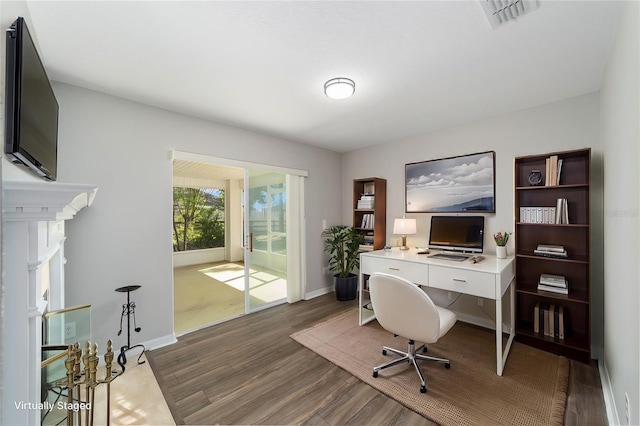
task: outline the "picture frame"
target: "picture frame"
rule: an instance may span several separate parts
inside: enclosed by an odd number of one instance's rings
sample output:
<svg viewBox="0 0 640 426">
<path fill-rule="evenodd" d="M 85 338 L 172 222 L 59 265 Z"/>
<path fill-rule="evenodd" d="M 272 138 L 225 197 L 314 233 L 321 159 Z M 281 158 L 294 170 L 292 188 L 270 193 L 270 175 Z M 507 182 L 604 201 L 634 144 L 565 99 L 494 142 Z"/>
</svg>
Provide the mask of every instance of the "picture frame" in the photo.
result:
<svg viewBox="0 0 640 426">
<path fill-rule="evenodd" d="M 405 164 L 405 213 L 495 213 L 495 151 L 489 151 Z"/>
</svg>

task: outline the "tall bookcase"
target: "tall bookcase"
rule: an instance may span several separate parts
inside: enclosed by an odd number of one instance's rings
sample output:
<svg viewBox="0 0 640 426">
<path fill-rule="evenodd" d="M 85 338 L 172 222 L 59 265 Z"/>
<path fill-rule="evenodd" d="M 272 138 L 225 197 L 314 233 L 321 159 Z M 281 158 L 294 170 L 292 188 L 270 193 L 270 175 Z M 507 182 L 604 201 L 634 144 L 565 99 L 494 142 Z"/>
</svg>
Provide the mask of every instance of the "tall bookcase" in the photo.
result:
<svg viewBox="0 0 640 426">
<path fill-rule="evenodd" d="M 369 178 L 355 179 L 353 186 L 353 227 L 365 236 L 365 244 L 360 247 L 364 251 L 381 249 L 385 246 L 386 238 L 386 179 L 373 177 Z"/>
<path fill-rule="evenodd" d="M 516 338 L 524 344 L 584 362 L 589 362 L 591 345 L 590 286 L 590 204 L 591 149 L 570 150 L 515 158 L 514 168 L 515 184 L 515 244 L 516 266 Z M 552 306 L 563 307 L 564 339 L 554 335 L 545 335 L 542 329 L 541 317 L 535 317 L 536 306 Z M 557 199 L 567 199 L 567 214 L 564 219 L 555 224 L 554 218 L 546 221 L 552 223 L 534 223 L 546 220 L 527 216 L 533 207 L 558 207 Z M 538 290 L 538 282 L 542 273 L 564 276 L 567 281 L 568 295 Z M 563 246 L 567 253 L 566 258 L 541 256 L 534 253 L 540 244 L 546 245 Z M 554 157 L 561 165 L 559 179 L 545 184 L 546 173 L 546 161 Z M 535 169 L 542 172 L 542 182 L 539 186 L 530 183 L 530 175 Z M 530 208 L 525 214 L 520 208 Z M 539 332 L 534 330 L 538 320 Z"/>
</svg>

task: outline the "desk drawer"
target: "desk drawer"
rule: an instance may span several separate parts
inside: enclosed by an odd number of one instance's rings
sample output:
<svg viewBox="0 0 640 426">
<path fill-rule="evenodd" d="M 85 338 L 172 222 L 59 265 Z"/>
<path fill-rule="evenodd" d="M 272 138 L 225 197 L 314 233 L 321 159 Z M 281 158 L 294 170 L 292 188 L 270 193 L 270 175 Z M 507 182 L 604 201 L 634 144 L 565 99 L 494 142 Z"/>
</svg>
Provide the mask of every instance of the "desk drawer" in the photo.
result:
<svg viewBox="0 0 640 426">
<path fill-rule="evenodd" d="M 453 291 L 477 296 L 485 298 L 495 299 L 495 275 L 489 273 L 444 267 L 430 265 L 429 270 L 429 286 L 435 288 Z"/>
<path fill-rule="evenodd" d="M 426 264 L 422 264 L 410 262 L 379 258 L 373 257 L 363 256 L 361 262 L 361 269 L 363 274 L 370 274 L 376 272 L 381 272 L 386 273 L 404 278 L 416 284 L 426 285 L 428 276 L 429 266 Z"/>
</svg>

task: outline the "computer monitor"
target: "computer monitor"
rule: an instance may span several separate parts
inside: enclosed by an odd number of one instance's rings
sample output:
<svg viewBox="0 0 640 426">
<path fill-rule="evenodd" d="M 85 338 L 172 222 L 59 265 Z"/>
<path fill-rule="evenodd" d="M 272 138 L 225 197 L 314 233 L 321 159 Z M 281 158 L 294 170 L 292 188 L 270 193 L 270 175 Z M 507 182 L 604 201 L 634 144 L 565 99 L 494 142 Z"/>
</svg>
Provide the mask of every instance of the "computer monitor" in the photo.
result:
<svg viewBox="0 0 640 426">
<path fill-rule="evenodd" d="M 484 216 L 432 216 L 429 239 L 429 249 L 440 249 L 460 252 L 483 253 L 484 225 Z"/>
</svg>

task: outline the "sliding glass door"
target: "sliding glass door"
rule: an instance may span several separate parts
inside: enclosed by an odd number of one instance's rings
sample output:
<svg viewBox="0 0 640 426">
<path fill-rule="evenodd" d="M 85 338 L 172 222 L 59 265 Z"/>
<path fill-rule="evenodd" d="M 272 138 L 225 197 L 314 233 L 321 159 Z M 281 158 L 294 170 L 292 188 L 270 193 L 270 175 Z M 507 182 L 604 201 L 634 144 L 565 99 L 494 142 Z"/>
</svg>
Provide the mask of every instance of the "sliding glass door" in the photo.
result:
<svg viewBox="0 0 640 426">
<path fill-rule="evenodd" d="M 247 312 L 253 311 L 284 302 L 287 297 L 287 200 L 286 174 L 253 170 L 245 170 L 245 292 Z"/>
</svg>

